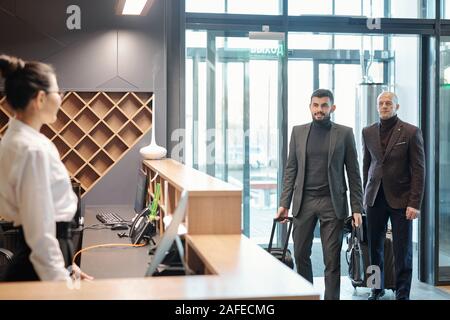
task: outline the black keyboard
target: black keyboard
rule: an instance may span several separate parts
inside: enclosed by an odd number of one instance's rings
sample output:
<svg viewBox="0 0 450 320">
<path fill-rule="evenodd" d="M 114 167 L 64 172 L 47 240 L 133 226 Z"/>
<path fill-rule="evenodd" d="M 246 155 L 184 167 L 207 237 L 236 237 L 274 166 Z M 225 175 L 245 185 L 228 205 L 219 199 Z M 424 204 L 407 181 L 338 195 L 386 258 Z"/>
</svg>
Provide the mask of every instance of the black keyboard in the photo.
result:
<svg viewBox="0 0 450 320">
<path fill-rule="evenodd" d="M 101 222 L 106 224 L 110 224 L 123 223 L 127 221 L 124 219 L 119 215 L 111 212 L 105 213 L 101 212 L 103 213 L 100 213 L 96 214 L 96 218 Z"/>
</svg>

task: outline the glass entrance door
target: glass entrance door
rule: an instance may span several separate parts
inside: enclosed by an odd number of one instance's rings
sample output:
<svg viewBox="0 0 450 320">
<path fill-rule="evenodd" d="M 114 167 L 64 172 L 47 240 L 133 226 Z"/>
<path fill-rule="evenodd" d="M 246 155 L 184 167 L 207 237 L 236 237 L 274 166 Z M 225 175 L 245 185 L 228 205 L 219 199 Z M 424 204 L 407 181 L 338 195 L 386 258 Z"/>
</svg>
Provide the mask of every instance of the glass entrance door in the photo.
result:
<svg viewBox="0 0 450 320">
<path fill-rule="evenodd" d="M 310 122 L 311 118 L 309 107 L 311 94 L 315 89 L 324 88 L 332 90 L 335 98 L 336 110 L 332 116 L 333 122 L 353 128 L 358 152 L 362 151 L 361 138 L 362 128 L 376 121 L 377 119 L 363 122 L 368 119 L 361 116 L 370 112 L 376 112 L 376 100 L 377 94 L 370 96 L 366 90 L 365 100 L 360 98 L 359 91 L 362 83 L 381 86 L 395 91 L 399 98 L 400 108 L 398 113 L 400 118 L 415 125 L 419 126 L 419 40 L 418 36 L 372 35 L 290 33 L 288 42 L 289 50 L 288 73 L 288 118 L 287 135 L 289 140 L 293 126 Z M 322 261 L 319 228 L 314 233 L 312 256 L 313 261 Z M 417 265 L 418 231 L 418 223 L 415 219 L 413 227 L 414 259 Z M 313 272 L 315 276 L 323 275 L 320 265 Z M 362 171 L 362 157 L 360 153 L 360 167 Z M 345 258 L 345 252 L 341 255 Z"/>
<path fill-rule="evenodd" d="M 450 188 L 448 182 L 450 178 L 450 120 L 450 114 L 449 110 L 450 102 L 450 37 L 441 37 L 440 53 L 441 63 L 440 72 L 440 81 L 439 85 L 440 89 L 439 116 L 440 121 L 439 126 L 439 210 L 439 214 L 436 221 L 438 238 L 437 245 L 437 258 L 438 282 L 450 282 Z"/>
<path fill-rule="evenodd" d="M 283 42 L 276 40 L 251 40 L 246 36 L 225 36 L 219 33 L 207 32 L 188 32 L 186 36 L 187 50 L 186 79 L 192 79 L 192 83 L 187 82 L 187 93 L 191 89 L 194 93 L 192 97 L 187 97 L 186 114 L 188 139 L 192 141 L 193 151 L 188 153 L 187 163 L 211 175 L 241 187 L 243 191 L 242 226 L 243 233 L 259 243 L 267 243 L 271 225 L 278 203 L 277 184 L 279 160 L 278 155 L 278 115 L 281 111 L 280 102 L 283 85 L 280 77 L 281 61 L 285 53 Z M 199 47 L 189 47 L 189 42 L 196 43 Z M 201 37 L 203 41 L 193 41 Z"/>
</svg>

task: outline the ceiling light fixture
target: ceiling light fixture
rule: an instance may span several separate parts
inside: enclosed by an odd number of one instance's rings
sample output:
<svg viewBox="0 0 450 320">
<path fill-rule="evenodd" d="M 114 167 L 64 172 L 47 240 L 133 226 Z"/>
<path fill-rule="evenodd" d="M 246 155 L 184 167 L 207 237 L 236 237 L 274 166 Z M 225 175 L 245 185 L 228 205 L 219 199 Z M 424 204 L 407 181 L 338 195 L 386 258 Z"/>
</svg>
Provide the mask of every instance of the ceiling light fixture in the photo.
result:
<svg viewBox="0 0 450 320">
<path fill-rule="evenodd" d="M 280 41 L 284 40 L 285 36 L 285 32 L 270 32 L 270 29 L 268 25 L 263 25 L 262 27 L 262 31 L 253 31 L 249 32 L 249 39 L 264 40 L 276 40 Z"/>
<path fill-rule="evenodd" d="M 154 0 L 118 0 L 116 8 L 116 14 L 121 15 L 138 15 L 145 16 L 148 12 L 153 4 Z"/>
</svg>

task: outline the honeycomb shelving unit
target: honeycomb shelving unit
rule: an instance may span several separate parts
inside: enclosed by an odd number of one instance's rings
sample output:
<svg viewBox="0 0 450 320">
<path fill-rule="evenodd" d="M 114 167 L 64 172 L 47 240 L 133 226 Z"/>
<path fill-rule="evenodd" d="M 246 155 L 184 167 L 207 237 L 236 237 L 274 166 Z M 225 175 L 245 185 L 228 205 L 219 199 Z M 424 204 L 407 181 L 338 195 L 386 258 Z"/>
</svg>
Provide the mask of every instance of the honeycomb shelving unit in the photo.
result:
<svg viewBox="0 0 450 320">
<path fill-rule="evenodd" d="M 83 197 L 126 153 L 130 149 L 149 131 L 152 125 L 151 121 L 153 109 L 153 93 L 139 92 L 71 92 L 66 93 L 57 116 L 57 120 L 52 124 L 43 126 L 41 132 L 54 143 L 70 175 L 81 183 Z M 9 118 L 13 115 L 4 96 L 0 94 L 0 140 L 8 127 Z"/>
</svg>

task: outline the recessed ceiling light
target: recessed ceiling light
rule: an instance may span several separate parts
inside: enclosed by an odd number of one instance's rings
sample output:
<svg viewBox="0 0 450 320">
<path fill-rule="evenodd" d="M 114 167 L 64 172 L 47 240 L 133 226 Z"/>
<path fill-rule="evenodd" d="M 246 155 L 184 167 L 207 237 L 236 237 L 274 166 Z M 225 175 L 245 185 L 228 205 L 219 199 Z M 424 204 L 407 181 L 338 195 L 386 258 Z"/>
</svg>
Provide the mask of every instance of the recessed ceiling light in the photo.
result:
<svg viewBox="0 0 450 320">
<path fill-rule="evenodd" d="M 116 14 L 121 15 L 141 15 L 143 16 L 147 14 L 154 1 L 155 0 L 118 0 L 116 10 Z"/>
<path fill-rule="evenodd" d="M 124 15 L 140 15 L 144 8 L 147 1 L 148 0 L 126 0 L 122 13 Z"/>
</svg>

